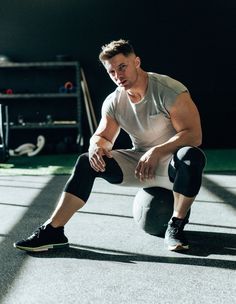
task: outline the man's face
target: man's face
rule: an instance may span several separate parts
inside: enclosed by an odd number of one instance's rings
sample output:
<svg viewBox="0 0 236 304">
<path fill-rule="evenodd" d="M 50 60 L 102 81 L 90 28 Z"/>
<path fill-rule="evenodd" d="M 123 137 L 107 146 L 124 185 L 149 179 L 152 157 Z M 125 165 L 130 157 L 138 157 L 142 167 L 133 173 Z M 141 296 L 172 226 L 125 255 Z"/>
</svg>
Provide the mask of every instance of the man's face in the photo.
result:
<svg viewBox="0 0 236 304">
<path fill-rule="evenodd" d="M 126 90 L 130 89 L 135 83 L 138 77 L 138 70 L 140 66 L 140 59 L 133 54 L 132 54 L 127 57 L 122 54 L 118 54 L 108 60 L 105 60 L 103 64 L 106 70 L 110 77 L 114 82 L 117 86 L 122 87 Z"/>
</svg>

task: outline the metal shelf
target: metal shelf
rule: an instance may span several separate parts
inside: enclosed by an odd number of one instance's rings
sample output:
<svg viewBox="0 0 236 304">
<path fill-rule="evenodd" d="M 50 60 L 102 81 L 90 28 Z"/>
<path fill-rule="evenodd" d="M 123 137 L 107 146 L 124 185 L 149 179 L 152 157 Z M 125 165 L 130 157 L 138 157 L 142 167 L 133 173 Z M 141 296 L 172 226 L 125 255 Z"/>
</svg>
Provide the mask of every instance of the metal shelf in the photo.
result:
<svg viewBox="0 0 236 304">
<path fill-rule="evenodd" d="M 12 121 L 9 126 L 9 131 L 11 137 L 15 136 L 13 130 L 22 130 L 22 135 L 25 130 L 41 129 L 45 130 L 70 129 L 74 137 L 76 129 L 76 136 L 75 141 L 83 137 L 82 122 L 81 87 L 81 82 L 80 65 L 78 61 L 48 61 L 46 62 L 8 62 L 0 64 L 0 69 L 2 80 L 1 84 L 3 88 L 13 88 L 12 94 L 0 93 L 0 104 L 9 108 L 9 121 Z M 74 86 L 74 90 L 66 92 L 60 90 L 60 83 L 66 83 L 68 75 Z M 49 113 L 57 122 L 53 121 L 52 123 L 44 122 L 42 117 L 46 115 L 45 113 Z M 20 113 L 24 118 L 27 117 L 26 121 L 22 124 L 18 124 L 18 120 L 17 115 Z M 40 113 L 41 110 L 43 115 L 37 117 L 34 113 Z M 24 111 L 28 111 L 29 115 L 25 116 Z M 58 98 L 58 106 L 54 103 Z M 67 111 L 69 101 L 70 111 Z M 50 112 L 45 112 L 48 107 Z M 42 118 L 42 122 L 37 121 Z M 50 137 L 52 132 L 48 132 Z M 24 88 L 30 88 L 28 91 Z M 26 122 L 28 120 L 33 122 Z M 17 137 L 19 136 L 17 131 Z M 35 100 L 35 109 L 34 107 Z"/>
<path fill-rule="evenodd" d="M 32 68 L 58 68 L 75 67 L 75 68 L 79 65 L 77 61 L 57 61 L 53 62 L 49 61 L 50 62 L 12 62 L 4 63 L 0 64 L 0 68 L 27 68 L 25 69 Z"/>
<path fill-rule="evenodd" d="M 58 128 L 65 129 L 78 128 L 79 126 L 79 124 L 77 123 L 59 123 L 55 124 L 39 123 L 24 123 L 26 124 L 18 125 L 12 125 L 9 127 L 13 130 L 33 129 L 60 129 Z"/>
<path fill-rule="evenodd" d="M 25 94 L 0 94 L 0 99 L 24 99 L 39 98 L 37 99 L 43 98 L 41 99 L 48 98 L 74 98 L 78 97 L 78 94 L 76 93 L 27 93 Z"/>
</svg>

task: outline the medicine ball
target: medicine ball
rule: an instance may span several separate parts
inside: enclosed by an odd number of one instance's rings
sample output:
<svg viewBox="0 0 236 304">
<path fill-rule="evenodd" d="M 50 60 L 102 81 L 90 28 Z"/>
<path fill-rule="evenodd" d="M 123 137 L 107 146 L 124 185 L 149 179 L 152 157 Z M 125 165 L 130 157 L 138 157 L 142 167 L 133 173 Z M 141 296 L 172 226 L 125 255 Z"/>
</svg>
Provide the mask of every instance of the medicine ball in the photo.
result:
<svg viewBox="0 0 236 304">
<path fill-rule="evenodd" d="M 172 216 L 174 199 L 172 191 L 159 187 L 151 187 L 138 190 L 133 203 L 133 216 L 135 221 L 141 229 L 142 229 L 147 233 L 158 236 L 164 236 L 167 226 L 168 222 Z"/>
</svg>

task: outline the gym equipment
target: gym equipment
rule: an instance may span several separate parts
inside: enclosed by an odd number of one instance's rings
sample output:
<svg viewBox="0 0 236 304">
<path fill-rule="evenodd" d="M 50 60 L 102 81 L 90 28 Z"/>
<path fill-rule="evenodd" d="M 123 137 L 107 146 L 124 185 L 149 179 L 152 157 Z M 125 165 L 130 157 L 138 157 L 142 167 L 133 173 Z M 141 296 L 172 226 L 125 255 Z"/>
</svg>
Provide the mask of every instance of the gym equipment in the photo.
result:
<svg viewBox="0 0 236 304">
<path fill-rule="evenodd" d="M 88 85 L 83 68 L 81 68 L 81 74 L 83 86 L 83 93 L 85 97 L 87 104 L 88 102 L 88 106 L 90 113 L 91 119 L 93 123 L 95 130 L 98 126 L 98 123 L 96 117 L 93 106 L 90 93 L 89 90 Z"/>
<path fill-rule="evenodd" d="M 0 104 L 0 142 L 1 140 L 0 149 L 0 163 L 2 163 L 6 162 L 9 158 L 8 144 L 9 138 L 9 123 L 8 106 L 4 104 Z"/>
<path fill-rule="evenodd" d="M 59 93 L 67 93 L 67 89 L 63 86 L 59 87 Z"/>
<path fill-rule="evenodd" d="M 8 88 L 5 93 L 8 95 L 9 95 L 13 94 L 13 90 L 10 88 Z"/>
<path fill-rule="evenodd" d="M 67 92 L 71 92 L 74 88 L 74 86 L 72 82 L 69 81 L 65 83 L 64 86 L 67 91 Z"/>
<path fill-rule="evenodd" d="M 3 65 L 11 62 L 10 58 L 8 56 L 1 54 L 0 55 L 0 65 L 3 64 Z"/>
<path fill-rule="evenodd" d="M 169 190 L 159 187 L 151 187 L 138 190 L 133 203 L 133 216 L 135 221 L 139 227 L 149 234 L 157 236 L 164 236 L 167 226 L 173 212 L 173 205 L 174 201 L 173 192 Z"/>
<path fill-rule="evenodd" d="M 72 82 L 68 81 L 63 85 L 64 86 L 59 87 L 59 93 L 74 93 L 76 90 L 76 88 Z"/>
<path fill-rule="evenodd" d="M 93 135 L 95 130 L 93 124 L 90 111 L 88 99 L 86 93 L 85 86 L 83 80 L 81 80 L 81 86 L 84 98 L 86 112 L 89 126 L 91 136 Z"/>
<path fill-rule="evenodd" d="M 21 145 L 17 148 L 13 150 L 9 150 L 9 155 L 12 156 L 19 156 L 27 154 L 27 156 L 31 157 L 34 156 L 40 152 L 43 148 L 45 144 L 45 137 L 41 135 L 39 135 L 37 139 L 37 144 L 35 145 L 31 143 L 26 143 Z"/>
</svg>

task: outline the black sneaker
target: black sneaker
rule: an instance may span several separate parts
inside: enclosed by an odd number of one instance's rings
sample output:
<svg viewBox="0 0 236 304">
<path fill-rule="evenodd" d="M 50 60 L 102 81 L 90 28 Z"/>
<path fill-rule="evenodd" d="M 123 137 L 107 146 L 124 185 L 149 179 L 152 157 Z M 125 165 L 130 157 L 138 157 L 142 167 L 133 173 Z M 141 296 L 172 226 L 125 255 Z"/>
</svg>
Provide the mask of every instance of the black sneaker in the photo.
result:
<svg viewBox="0 0 236 304">
<path fill-rule="evenodd" d="M 188 221 L 185 219 L 181 219 L 174 217 L 169 221 L 168 226 L 165 235 L 165 244 L 169 250 L 174 251 L 178 251 L 185 250 L 189 249 L 189 245 L 188 242 L 185 237 L 184 234 L 183 230 L 185 225 Z"/>
<path fill-rule="evenodd" d="M 69 245 L 67 237 L 64 234 L 64 227 L 60 227 L 56 228 L 53 227 L 49 224 L 45 225 L 43 225 L 38 228 L 31 236 L 26 239 L 16 242 L 13 244 L 15 248 L 22 250 L 33 252 L 46 251 L 50 249 L 54 249 L 64 247 L 68 247 Z"/>
</svg>

